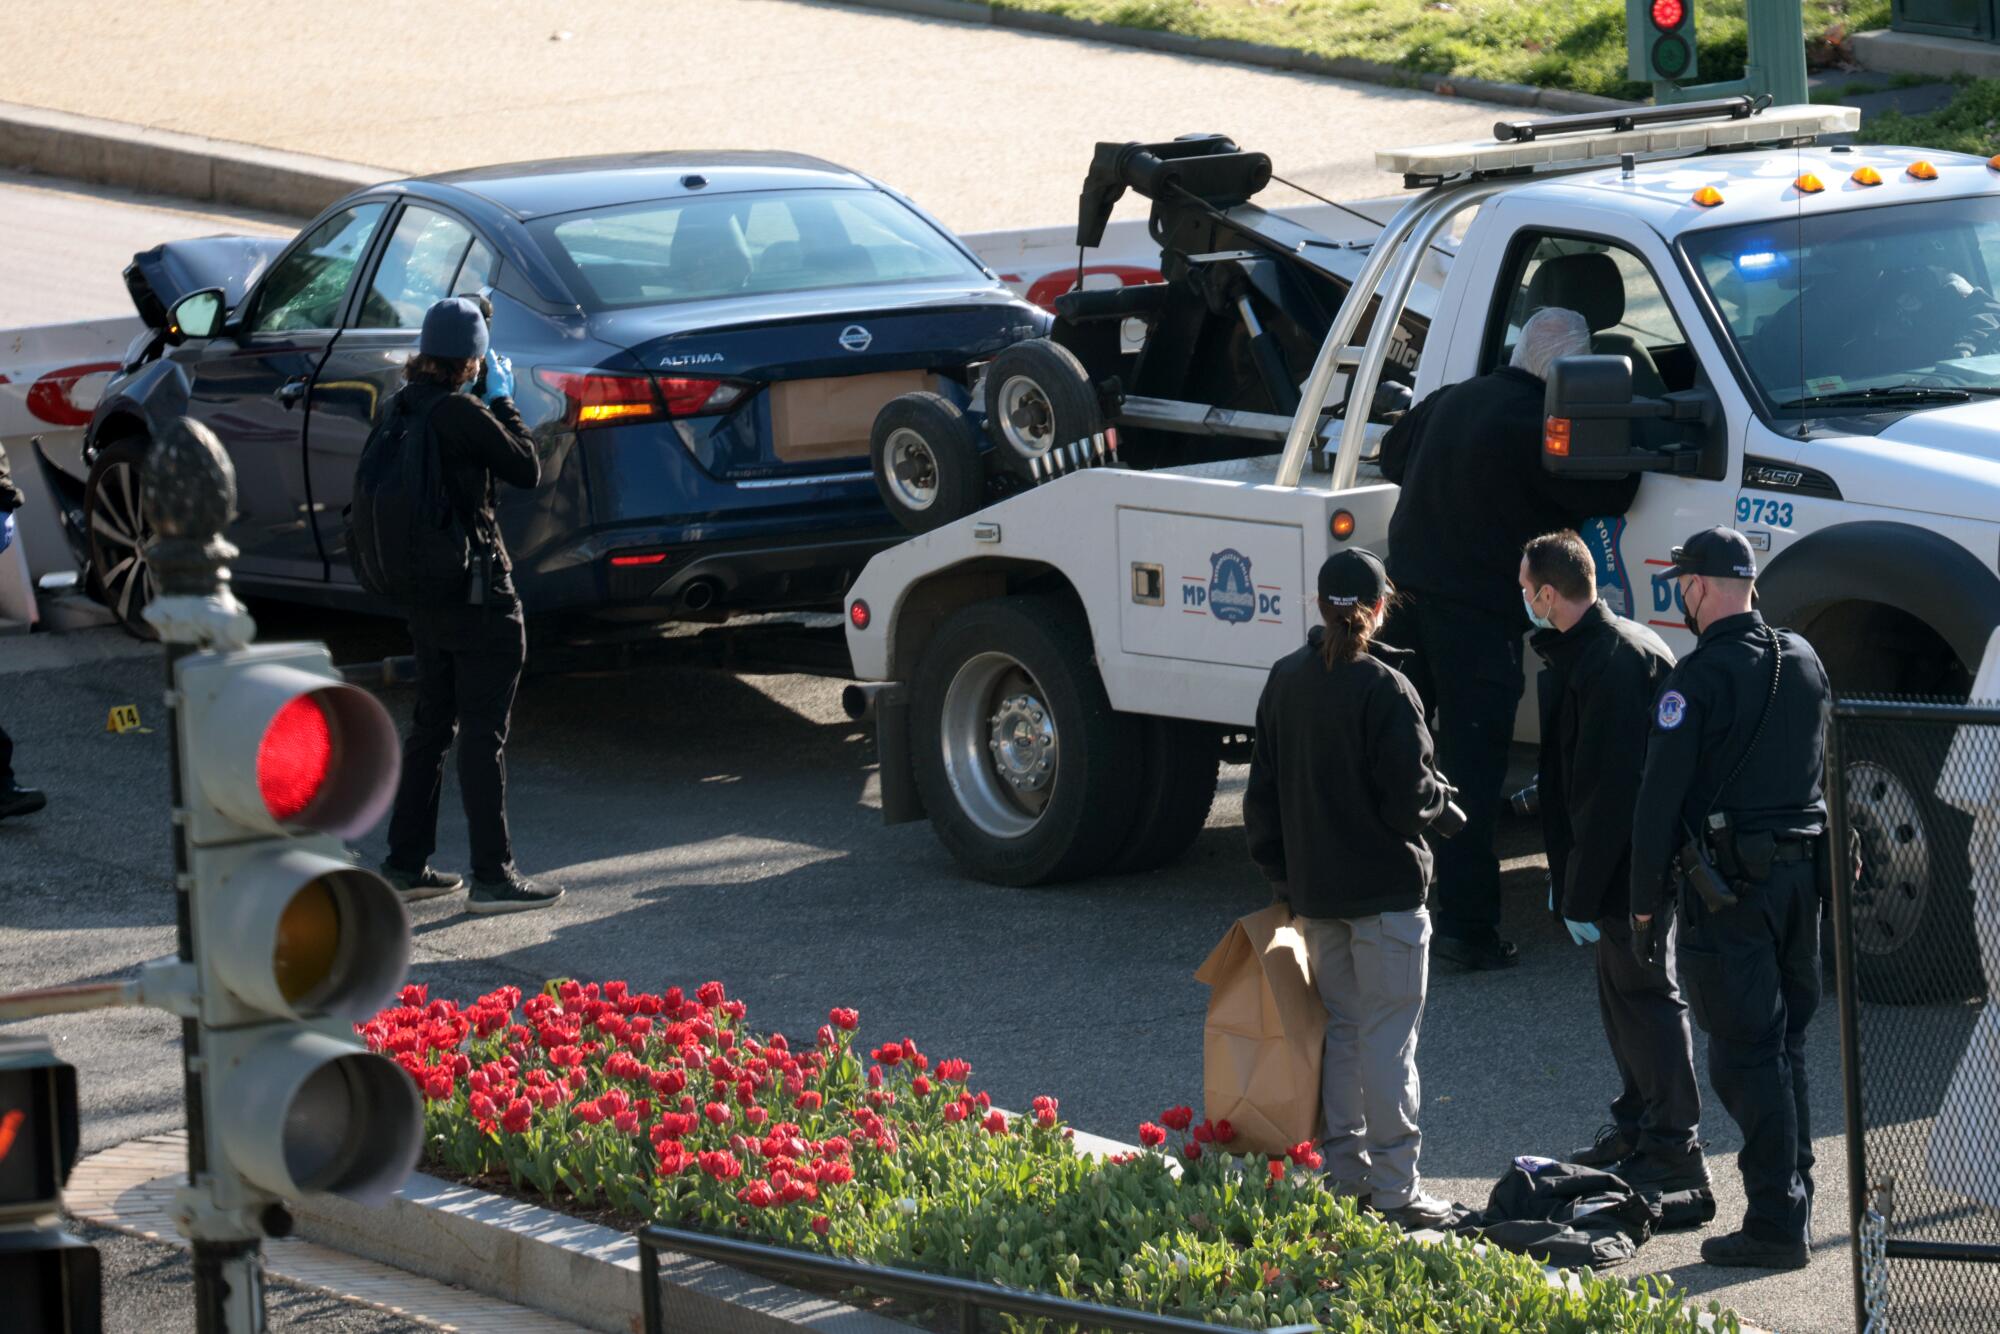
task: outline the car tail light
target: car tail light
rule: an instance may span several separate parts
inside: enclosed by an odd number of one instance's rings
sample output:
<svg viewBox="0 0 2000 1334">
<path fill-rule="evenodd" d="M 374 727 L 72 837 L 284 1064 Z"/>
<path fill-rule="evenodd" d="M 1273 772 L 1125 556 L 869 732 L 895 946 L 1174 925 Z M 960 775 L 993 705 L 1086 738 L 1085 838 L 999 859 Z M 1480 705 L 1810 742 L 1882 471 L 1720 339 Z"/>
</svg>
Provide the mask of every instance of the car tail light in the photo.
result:
<svg viewBox="0 0 2000 1334">
<path fill-rule="evenodd" d="M 727 410 L 742 398 L 748 386 L 733 381 L 611 372 L 543 368 L 534 371 L 537 381 L 566 401 L 565 423 L 577 429 L 652 420 L 712 414 Z"/>
</svg>

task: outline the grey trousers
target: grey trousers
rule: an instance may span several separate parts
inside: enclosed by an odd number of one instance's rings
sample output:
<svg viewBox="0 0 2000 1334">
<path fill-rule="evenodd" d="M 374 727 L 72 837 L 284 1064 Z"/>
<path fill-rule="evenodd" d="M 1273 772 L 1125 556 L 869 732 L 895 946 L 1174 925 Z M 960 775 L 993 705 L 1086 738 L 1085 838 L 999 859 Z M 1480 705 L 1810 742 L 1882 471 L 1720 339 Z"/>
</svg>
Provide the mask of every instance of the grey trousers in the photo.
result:
<svg viewBox="0 0 2000 1334">
<path fill-rule="evenodd" d="M 1322 1169 L 1329 1188 L 1346 1193 L 1372 1194 L 1377 1208 L 1400 1208 L 1418 1195 L 1421 1132 L 1416 1121 L 1422 1096 L 1415 1055 L 1427 988 L 1428 952 L 1432 931 L 1426 908 L 1351 919 L 1297 917 L 1295 921 L 1306 943 L 1314 982 L 1328 1012 L 1322 1079 Z"/>
</svg>

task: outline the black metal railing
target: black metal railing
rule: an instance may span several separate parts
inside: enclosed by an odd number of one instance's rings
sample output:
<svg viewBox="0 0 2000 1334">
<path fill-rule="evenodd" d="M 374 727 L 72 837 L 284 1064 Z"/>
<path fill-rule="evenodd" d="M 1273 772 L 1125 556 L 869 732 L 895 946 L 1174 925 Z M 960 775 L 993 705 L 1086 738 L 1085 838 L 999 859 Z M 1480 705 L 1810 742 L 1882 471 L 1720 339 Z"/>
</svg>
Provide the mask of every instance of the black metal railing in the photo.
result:
<svg viewBox="0 0 2000 1334">
<path fill-rule="evenodd" d="M 1905 700 L 1842 700 L 1835 705 L 1827 765 L 1834 928 L 1858 1328 L 1912 1334 L 1984 1328 L 2000 1305 L 2000 1009 L 1991 1000 L 2000 974 L 2000 707 Z"/>
<path fill-rule="evenodd" d="M 999 1286 L 967 1278 L 863 1263 L 836 1257 L 699 1232 L 650 1226 L 637 1231 L 645 1334 L 663 1334 L 666 1328 L 659 1258 L 662 1250 L 772 1275 L 905 1298 L 954 1311 L 959 1334 L 978 1334 L 982 1311 L 1053 1321 L 1061 1325 L 1114 1334 L 1213 1334 L 1228 1327 L 1177 1316 L 1110 1307 Z M 1269 1330 L 1264 1334 L 1312 1334 L 1320 1328 L 1314 1323 Z"/>
</svg>

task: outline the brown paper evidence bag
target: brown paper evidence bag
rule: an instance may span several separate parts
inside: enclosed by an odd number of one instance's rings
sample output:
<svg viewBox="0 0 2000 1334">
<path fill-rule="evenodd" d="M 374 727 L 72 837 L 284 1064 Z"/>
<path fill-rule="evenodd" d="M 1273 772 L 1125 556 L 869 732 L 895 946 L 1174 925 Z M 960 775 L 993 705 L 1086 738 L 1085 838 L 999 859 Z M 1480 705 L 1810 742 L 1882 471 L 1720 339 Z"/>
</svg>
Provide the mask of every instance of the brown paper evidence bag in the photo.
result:
<svg viewBox="0 0 2000 1334">
<path fill-rule="evenodd" d="M 1281 1155 L 1300 1142 L 1318 1140 L 1321 1074 L 1327 1013 L 1310 978 L 1305 944 L 1287 905 L 1278 903 L 1236 921 L 1193 976 L 1211 988 L 1203 1037 L 1205 1116 L 1231 1122 L 1237 1134 L 1228 1147 L 1231 1152 Z"/>
</svg>

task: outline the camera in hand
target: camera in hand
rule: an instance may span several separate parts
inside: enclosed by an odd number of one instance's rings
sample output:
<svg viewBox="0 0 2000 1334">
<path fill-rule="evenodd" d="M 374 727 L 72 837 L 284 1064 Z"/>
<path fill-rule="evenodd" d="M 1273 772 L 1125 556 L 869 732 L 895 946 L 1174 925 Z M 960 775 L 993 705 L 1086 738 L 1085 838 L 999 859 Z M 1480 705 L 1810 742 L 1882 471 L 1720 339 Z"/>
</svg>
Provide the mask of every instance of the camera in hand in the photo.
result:
<svg viewBox="0 0 2000 1334">
<path fill-rule="evenodd" d="M 1451 838 L 1463 830 L 1467 822 L 1467 815 L 1455 800 L 1459 790 L 1448 784 L 1440 782 L 1448 797 L 1443 811 L 1431 822 L 1430 831 L 1442 838 Z"/>
</svg>

